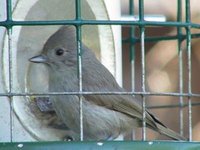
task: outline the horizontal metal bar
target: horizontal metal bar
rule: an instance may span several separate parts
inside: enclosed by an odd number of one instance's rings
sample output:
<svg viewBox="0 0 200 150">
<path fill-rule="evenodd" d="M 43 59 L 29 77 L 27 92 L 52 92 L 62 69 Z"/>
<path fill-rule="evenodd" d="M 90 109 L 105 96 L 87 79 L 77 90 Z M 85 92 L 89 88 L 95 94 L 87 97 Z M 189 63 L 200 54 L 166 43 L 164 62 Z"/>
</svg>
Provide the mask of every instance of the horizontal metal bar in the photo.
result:
<svg viewBox="0 0 200 150">
<path fill-rule="evenodd" d="M 188 107 L 188 103 L 184 103 L 186 104 L 177 104 L 163 105 L 159 105 L 151 106 L 147 106 L 148 109 L 158 109 L 171 108 L 175 108 L 179 107 L 180 109 L 180 107 L 185 108 L 183 107 Z M 200 103 L 198 102 L 194 102 L 196 103 L 192 103 L 192 106 L 200 106 Z"/>
<path fill-rule="evenodd" d="M 188 97 L 200 97 L 200 94 L 192 93 L 188 94 L 190 93 L 166 93 L 162 92 L 164 93 L 152 92 L 119 92 L 115 91 L 111 92 L 89 92 L 84 91 L 82 92 L 52 92 L 48 93 L 50 92 L 42 93 L 13 93 L 15 92 L 11 93 L 0 93 L 0 96 L 42 96 L 59 95 L 103 95 L 101 94 L 106 95 L 133 95 L 150 96 L 172 96 L 181 97 L 179 96 Z"/>
<path fill-rule="evenodd" d="M 145 26 L 163 26 L 180 27 L 187 27 L 196 28 L 200 28 L 200 24 L 193 23 L 189 22 L 163 22 L 145 21 L 141 21 L 143 20 L 137 21 L 131 21 L 113 20 L 60 20 L 42 21 L 13 21 L 8 20 L 0 22 L 0 26 L 3 26 L 7 28 L 13 26 L 30 26 L 55 25 L 128 25 Z"/>
<path fill-rule="evenodd" d="M 196 150 L 200 149 L 200 142 L 186 142 L 181 141 L 177 142 L 171 141 L 98 141 L 86 142 L 88 141 L 80 142 L 66 142 L 55 141 L 51 142 L 18 142 L 8 143 L 10 142 L 4 143 L 0 143 L 0 149 L 5 150 L 7 149 L 12 150 L 21 149 L 36 150 L 34 149 L 45 150 L 49 149 L 58 150 L 64 150 L 68 149 L 83 150 L 89 150 L 87 149 L 95 150 L 93 149 L 100 150 L 127 150 L 140 149 L 140 150 L 144 149 L 153 150 L 181 150 L 179 149 L 186 150 Z"/>
<path fill-rule="evenodd" d="M 182 34 L 184 35 L 167 36 L 153 37 L 145 37 L 145 42 L 153 42 L 167 40 L 173 40 L 180 39 L 180 41 L 184 40 L 186 39 L 186 35 Z M 129 38 L 123 39 L 124 44 L 125 43 L 130 43 L 128 42 L 135 43 L 140 42 L 140 38 L 134 37 L 136 38 Z M 198 38 L 200 37 L 200 33 L 195 33 L 197 34 L 191 34 L 191 38 Z"/>
</svg>

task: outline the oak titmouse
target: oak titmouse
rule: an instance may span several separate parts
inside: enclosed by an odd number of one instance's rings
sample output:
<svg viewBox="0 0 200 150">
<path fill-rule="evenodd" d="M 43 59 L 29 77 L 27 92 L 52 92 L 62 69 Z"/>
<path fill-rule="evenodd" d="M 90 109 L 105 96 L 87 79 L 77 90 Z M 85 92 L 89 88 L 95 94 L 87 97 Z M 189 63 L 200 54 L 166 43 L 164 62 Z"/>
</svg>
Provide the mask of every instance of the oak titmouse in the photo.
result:
<svg viewBox="0 0 200 150">
<path fill-rule="evenodd" d="M 120 135 L 129 132 L 136 127 L 142 127 L 143 117 L 142 105 L 131 95 L 108 95 L 95 94 L 91 95 L 83 95 L 83 126 L 84 140 L 101 140 L 114 139 Z M 75 28 L 72 26 L 63 26 L 48 39 L 44 46 L 41 54 L 37 56 L 30 58 L 30 61 L 36 63 L 43 63 L 48 67 L 49 75 L 49 92 L 75 92 L 79 91 L 79 82 L 77 74 L 78 70 L 76 32 Z M 112 75 L 97 59 L 91 50 L 82 43 L 82 83 L 83 91 L 98 92 L 124 92 L 125 90 L 118 85 L 115 79 Z M 69 129 L 73 130 L 78 135 L 80 131 L 79 106 L 79 97 L 76 95 L 58 95 L 49 97 L 57 114 Z M 187 140 L 185 138 L 166 127 L 147 110 L 146 111 L 146 126 L 160 133 L 168 136 L 174 139 L 181 140 Z"/>
</svg>

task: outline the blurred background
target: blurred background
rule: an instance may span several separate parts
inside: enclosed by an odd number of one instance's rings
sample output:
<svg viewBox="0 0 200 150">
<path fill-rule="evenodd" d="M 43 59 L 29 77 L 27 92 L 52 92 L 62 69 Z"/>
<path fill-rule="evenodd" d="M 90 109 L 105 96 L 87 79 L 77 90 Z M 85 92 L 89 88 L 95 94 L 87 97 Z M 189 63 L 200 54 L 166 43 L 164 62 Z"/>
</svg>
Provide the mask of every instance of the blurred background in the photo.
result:
<svg viewBox="0 0 200 150">
<path fill-rule="evenodd" d="M 187 48 L 186 40 L 183 40 L 179 43 L 177 39 L 171 40 L 161 40 L 162 37 L 171 36 L 177 36 L 178 28 L 166 26 L 162 27 L 157 26 L 151 27 L 145 27 L 145 38 L 154 38 L 154 40 L 145 42 L 146 66 L 146 91 L 155 92 L 173 92 L 178 93 L 182 90 L 183 94 L 188 92 Z M 175 0 L 171 1 L 161 0 L 157 1 L 151 0 L 144 0 L 144 15 L 150 16 L 161 15 L 165 16 L 167 21 L 177 21 L 179 18 L 180 22 L 186 22 L 186 9 L 185 1 L 177 1 Z M 154 114 L 164 122 L 168 127 L 173 129 L 178 132 L 183 128 L 183 134 L 188 138 L 188 107 L 182 108 L 183 114 L 182 127 L 180 127 L 180 112 L 179 114 L 180 107 L 174 107 L 170 108 L 150 109 Z M 200 88 L 199 68 L 200 66 L 200 48 L 199 46 L 200 42 L 198 38 L 195 38 L 191 40 L 192 53 L 191 51 L 191 60 L 192 68 L 191 77 L 192 93 L 200 93 Z M 122 50 L 123 54 L 123 86 L 130 91 L 132 87 L 130 80 L 132 76 L 131 65 L 130 60 L 131 48 L 130 39 L 128 43 L 124 41 Z M 188 97 L 181 98 L 176 96 L 148 96 L 147 99 L 148 106 L 173 105 L 177 105 L 178 106 L 188 104 Z M 141 58 L 140 43 L 134 42 L 133 38 L 135 56 L 134 58 L 135 68 L 135 81 L 134 85 L 135 91 L 141 91 Z M 198 115 L 200 112 L 200 107 L 198 106 L 199 101 L 199 97 L 192 97 L 192 102 L 198 105 L 192 107 L 192 122 L 193 140 L 200 140 L 200 121 Z M 122 16 L 133 14 L 138 15 L 139 10 L 138 5 L 139 1 L 137 0 L 132 1 L 132 7 L 130 7 L 130 0 L 121 0 L 121 8 Z M 199 24 L 200 22 L 200 13 L 197 0 L 191 0 L 190 2 L 191 18 L 191 22 Z M 140 38 L 139 32 L 139 28 L 128 26 L 122 26 L 122 36 L 125 41 L 130 38 L 131 30 L 134 30 L 134 38 Z M 182 78 L 180 76 L 180 59 L 182 59 Z M 192 34 L 199 34 L 199 30 L 195 29 L 191 29 Z M 179 29 L 184 36 L 186 32 L 185 28 Z M 156 136 L 149 132 L 151 138 Z M 184 102 L 180 105 L 180 98 Z M 180 56 L 180 49 L 182 52 L 182 58 Z M 182 88 L 180 88 L 180 84 L 182 84 Z M 155 39 L 161 39 L 156 41 Z"/>
</svg>

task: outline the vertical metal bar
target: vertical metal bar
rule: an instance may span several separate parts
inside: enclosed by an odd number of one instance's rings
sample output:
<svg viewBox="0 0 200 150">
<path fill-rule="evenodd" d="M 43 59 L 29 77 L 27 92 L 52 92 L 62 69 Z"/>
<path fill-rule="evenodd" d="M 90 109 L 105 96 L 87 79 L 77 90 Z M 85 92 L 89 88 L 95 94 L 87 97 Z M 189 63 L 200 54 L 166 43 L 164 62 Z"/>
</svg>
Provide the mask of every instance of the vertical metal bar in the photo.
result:
<svg viewBox="0 0 200 150">
<path fill-rule="evenodd" d="M 191 77 L 192 77 L 191 74 L 192 69 L 191 66 L 192 68 L 191 61 L 191 26 L 189 25 L 190 26 L 186 27 L 187 45 L 187 57 L 188 61 L 187 59 L 188 67 L 187 65 L 188 75 L 188 93 L 189 95 L 192 94 Z M 189 124 L 189 141 L 192 141 L 192 103 L 191 96 L 189 96 L 188 99 L 188 108 Z M 186 10 L 186 21 L 187 23 L 191 23 L 190 12 L 190 0 L 185 0 Z"/>
<path fill-rule="evenodd" d="M 182 33 L 181 27 L 177 27 L 178 43 L 178 48 L 179 64 L 179 91 L 181 95 L 183 94 L 183 52 L 181 47 L 182 39 L 181 37 Z M 179 105 L 180 103 L 179 112 L 179 130 L 181 131 L 179 131 L 182 136 L 183 134 L 183 96 L 181 96 L 179 98 Z M 178 0 L 177 3 L 178 7 L 177 8 L 177 21 L 180 22 L 182 21 L 182 0 Z"/>
<path fill-rule="evenodd" d="M 7 21 L 12 21 L 12 0 L 6 0 L 6 11 L 7 15 L 6 13 L 7 19 L 6 17 Z"/>
<path fill-rule="evenodd" d="M 135 48 L 134 44 L 132 40 L 135 36 L 135 28 L 136 27 L 132 26 L 130 28 L 130 33 L 129 37 L 131 42 L 130 43 L 130 53 L 131 69 L 131 88 L 133 89 L 131 89 L 134 93 L 135 89 Z M 134 0 L 129 0 L 129 13 L 132 17 L 134 14 Z M 132 139 L 135 139 L 135 130 L 133 130 L 132 133 Z"/>
<path fill-rule="evenodd" d="M 144 26 L 140 26 L 140 30 L 141 46 L 141 57 L 142 73 L 142 92 L 146 92 L 145 81 L 146 72 L 145 71 L 145 28 Z M 146 140 L 146 113 L 145 109 L 146 111 L 146 97 L 144 95 L 142 96 L 143 100 L 142 104 L 143 110 L 143 122 L 142 135 L 142 139 L 145 140 Z M 144 21 L 144 2 L 145 1 L 141 0 L 139 2 L 139 21 Z"/>
<path fill-rule="evenodd" d="M 129 35 L 131 43 L 130 41 L 130 53 L 131 69 L 131 83 L 132 91 L 135 91 L 135 49 L 133 43 L 131 39 L 133 39 L 135 36 L 135 28 L 136 27 L 132 26 L 130 28 L 130 35 Z M 132 17 L 134 14 L 134 5 L 133 7 L 134 3 L 133 0 L 129 0 L 129 13 Z"/>
<path fill-rule="evenodd" d="M 9 83 L 8 91 L 9 95 L 8 97 L 10 101 L 10 140 L 12 143 L 13 139 L 14 118 L 13 115 L 14 117 L 13 102 L 13 96 L 11 96 L 12 92 L 13 84 L 13 79 L 12 75 L 13 71 L 12 66 L 12 26 L 10 25 L 8 26 L 7 27 L 8 43 L 8 65 L 9 69 L 8 73 Z M 12 21 L 12 2 L 11 0 L 7 0 L 6 2 L 7 20 L 8 22 Z"/>
<path fill-rule="evenodd" d="M 82 91 L 82 46 L 81 37 L 82 39 L 81 34 L 81 26 L 79 25 L 76 26 L 77 47 L 77 51 L 78 67 L 78 71 L 79 87 L 79 92 L 82 93 L 83 89 Z M 79 108 L 80 118 L 80 141 L 83 141 L 84 136 L 83 133 L 83 99 L 82 95 L 83 94 L 79 94 L 79 106 L 80 110 Z M 81 2 L 80 0 L 76 0 L 76 20 L 81 20 Z"/>
</svg>

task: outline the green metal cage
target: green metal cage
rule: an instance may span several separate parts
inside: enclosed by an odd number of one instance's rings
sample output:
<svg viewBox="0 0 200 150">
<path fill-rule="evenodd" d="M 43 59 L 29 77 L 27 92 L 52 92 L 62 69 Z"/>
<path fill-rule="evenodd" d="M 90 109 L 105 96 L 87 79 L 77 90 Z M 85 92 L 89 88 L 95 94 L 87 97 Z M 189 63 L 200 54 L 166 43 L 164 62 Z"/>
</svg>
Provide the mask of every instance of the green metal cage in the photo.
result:
<svg viewBox="0 0 200 150">
<path fill-rule="evenodd" d="M 192 110 L 194 105 L 199 105 L 199 103 L 192 103 L 192 97 L 200 97 L 200 93 L 194 93 L 192 90 L 192 50 L 191 43 L 192 39 L 198 38 L 200 37 L 200 33 L 192 33 L 192 29 L 200 29 L 200 24 L 191 22 L 191 11 L 190 0 L 175 0 L 172 2 L 177 4 L 177 21 L 171 21 L 161 22 L 153 21 L 147 21 L 144 19 L 145 15 L 145 0 L 138 0 L 138 14 L 139 18 L 138 21 L 116 20 L 86 20 L 82 18 L 81 11 L 81 0 L 75 0 L 76 12 L 75 20 L 58 20 L 26 21 L 17 21 L 12 19 L 12 0 L 6 0 L 6 21 L 0 21 L 0 26 L 6 28 L 9 39 L 12 33 L 12 28 L 16 26 L 35 26 L 58 25 L 74 25 L 77 30 L 77 43 L 80 48 L 78 49 L 79 59 L 81 59 L 81 42 L 82 32 L 81 27 L 85 25 L 119 25 L 129 27 L 130 30 L 128 38 L 124 38 L 121 42 L 130 44 L 129 50 L 130 62 L 135 61 L 135 52 L 136 54 L 135 44 L 140 44 L 141 60 L 141 91 L 135 92 L 134 90 L 125 94 L 137 95 L 141 96 L 143 101 L 143 107 L 148 107 L 146 104 L 146 97 L 151 96 L 172 96 L 180 98 L 179 104 L 168 106 L 161 106 L 149 107 L 152 108 L 157 108 L 174 107 L 180 108 L 188 107 L 188 130 L 189 140 L 185 142 L 163 141 L 147 141 L 145 122 L 142 131 L 142 141 L 121 141 L 91 142 L 85 142 L 84 139 L 83 131 L 80 131 L 81 142 L 11 142 L 0 143 L 0 150 L 7 149 L 124 149 L 149 149 L 147 150 L 160 149 L 165 150 L 172 149 L 195 150 L 200 149 L 200 143 L 192 141 Z M 152 42 L 166 41 L 169 40 L 177 40 L 178 46 L 177 48 L 179 57 L 179 92 L 150 92 L 146 90 L 146 71 L 145 52 L 146 50 L 145 43 Z M 175 27 L 177 30 L 176 35 L 163 36 L 157 37 L 146 37 L 146 27 Z M 11 57 L 9 57 L 9 91 L 6 93 L 0 93 L 0 97 L 8 97 L 12 101 L 12 96 L 23 96 L 30 95 L 30 93 L 17 93 L 12 90 L 12 76 Z M 183 81 L 183 66 L 182 57 L 183 57 L 181 45 L 183 41 L 186 41 L 187 61 L 187 92 L 184 92 Z M 129 15 L 135 15 L 134 4 L 134 0 L 129 0 Z M 180 132 L 182 135 L 183 122 L 180 120 Z M 182 3 L 185 2 L 185 12 L 183 12 Z M 183 103 L 183 98 L 187 99 L 188 103 Z M 136 28 L 138 28 L 138 37 L 135 33 Z M 80 96 L 84 93 L 80 87 Z M 12 54 L 12 49 L 9 49 L 9 54 Z M 79 72 L 81 72 L 81 67 L 79 64 Z M 185 13 L 185 18 L 181 15 Z M 79 74 L 79 78 L 81 78 L 82 74 Z M 83 128 L 81 123 L 79 128 Z M 132 71 L 133 74 L 136 71 Z M 183 115 L 181 111 L 179 113 Z M 81 81 L 79 83 L 81 86 Z"/>
</svg>

